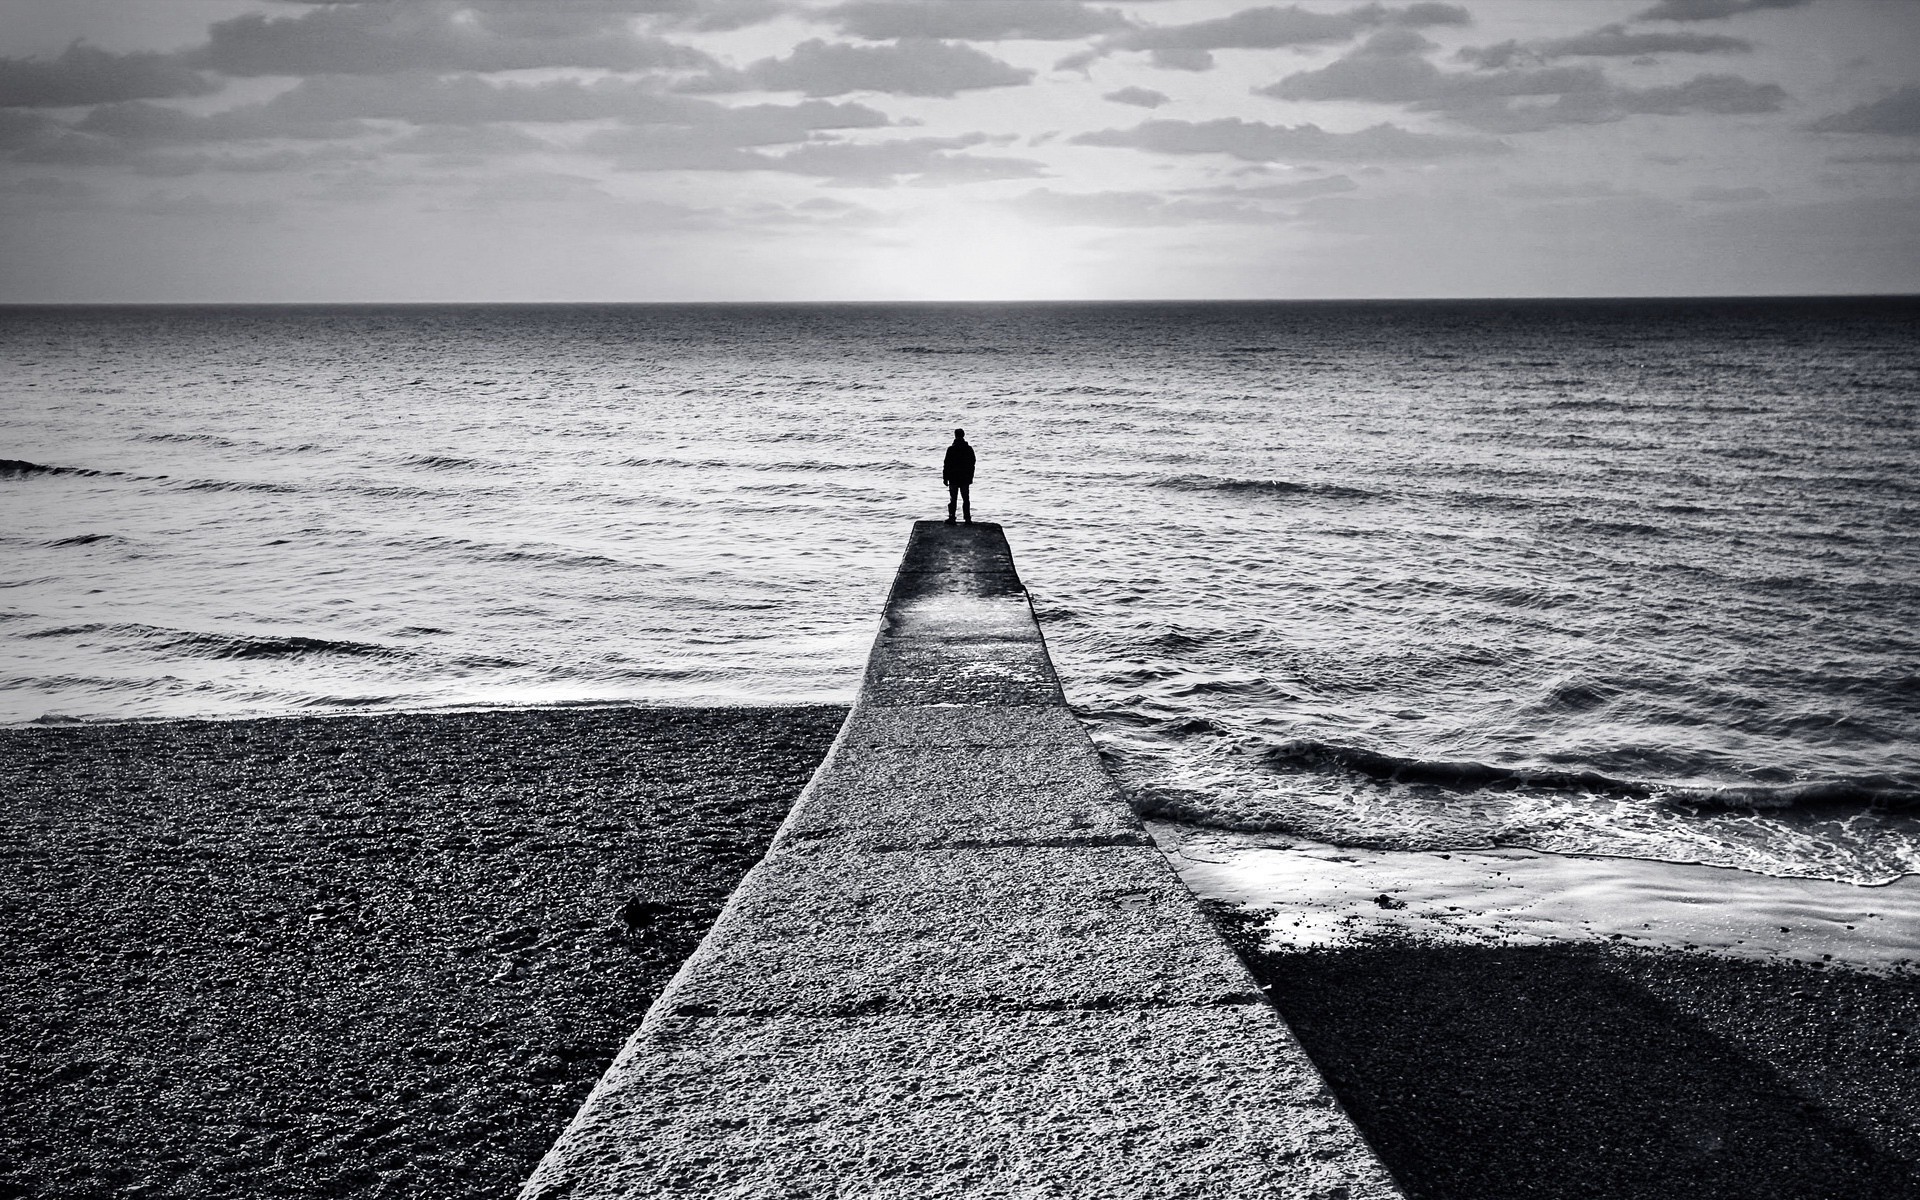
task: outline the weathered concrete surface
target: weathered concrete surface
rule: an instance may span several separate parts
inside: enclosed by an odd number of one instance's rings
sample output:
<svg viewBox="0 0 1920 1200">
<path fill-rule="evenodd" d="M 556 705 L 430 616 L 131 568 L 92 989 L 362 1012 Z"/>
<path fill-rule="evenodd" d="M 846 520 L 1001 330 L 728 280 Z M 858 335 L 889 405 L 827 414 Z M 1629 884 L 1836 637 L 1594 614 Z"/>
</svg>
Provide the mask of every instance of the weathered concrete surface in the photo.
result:
<svg viewBox="0 0 1920 1200">
<path fill-rule="evenodd" d="M 611 1068 L 578 1123 L 527 1189 L 528 1197 L 928 1197 L 1224 1198 L 1279 1197 L 1324 1200 L 1392 1195 L 1390 1187 L 1284 1026 L 1263 1006 L 1225 1008 L 885 1016 L 860 1018 L 651 1019 Z"/>
<path fill-rule="evenodd" d="M 857 738 L 842 741 L 833 772 L 821 776 L 791 813 L 781 832 L 781 845 L 826 839 L 874 850 L 1006 846 L 1151 845 L 1086 741 L 1075 729 L 1074 737 L 1021 745 L 911 746 L 876 744 Z"/>
<path fill-rule="evenodd" d="M 673 1015 L 836 1014 L 1078 1009 L 1257 1003 L 1261 995 L 1152 847 L 1039 847 L 853 854 L 837 851 L 775 854 L 743 881 L 715 929 L 653 1008 Z"/>
<path fill-rule="evenodd" d="M 1145 837 L 1066 706 L 999 526 L 918 523 L 887 605 L 857 706 L 766 858 L 748 877 L 523 1191 L 523 1200 L 641 1197 L 1299 1197 L 1386 1200 L 1399 1194 L 1286 1028 Z"/>
</svg>

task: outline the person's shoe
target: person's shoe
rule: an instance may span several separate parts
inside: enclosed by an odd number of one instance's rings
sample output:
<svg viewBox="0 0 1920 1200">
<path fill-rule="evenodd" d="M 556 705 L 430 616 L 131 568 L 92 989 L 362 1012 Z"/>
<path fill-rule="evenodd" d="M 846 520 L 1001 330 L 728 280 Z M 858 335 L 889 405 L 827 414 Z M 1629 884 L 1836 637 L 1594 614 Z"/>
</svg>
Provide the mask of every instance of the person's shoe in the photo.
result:
<svg viewBox="0 0 1920 1200">
<path fill-rule="evenodd" d="M 955 518 L 951 515 L 945 519 L 945 523 L 950 524 L 955 523 Z"/>
</svg>

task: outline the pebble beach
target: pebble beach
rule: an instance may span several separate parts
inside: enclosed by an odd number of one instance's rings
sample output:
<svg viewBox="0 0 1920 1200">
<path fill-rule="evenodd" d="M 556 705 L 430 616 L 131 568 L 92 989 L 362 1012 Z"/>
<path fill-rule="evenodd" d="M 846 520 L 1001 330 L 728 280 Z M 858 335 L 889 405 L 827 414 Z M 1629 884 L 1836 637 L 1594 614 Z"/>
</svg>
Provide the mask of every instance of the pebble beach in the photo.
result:
<svg viewBox="0 0 1920 1200">
<path fill-rule="evenodd" d="M 351 717 L 137 723 L 0 730 L 0 802 L 6 810 L 0 909 L 13 933 L 1 955 L 1 1195 L 46 1200 L 107 1196 L 509 1196 L 532 1169 L 766 844 L 836 733 L 843 708 L 573 708 Z M 1406 937 L 1332 949 L 1267 949 L 1246 910 L 1215 904 L 1212 910 L 1411 1198 L 1920 1195 L 1920 981 L 1901 975 L 1597 946 L 1448 946 Z"/>
<path fill-rule="evenodd" d="M 0 1196 L 77 1200 L 105 1197 L 512 1196 L 769 840 L 845 717 L 842 708 L 576 709 L 0 729 L 0 914 L 7 926 L 0 969 Z"/>
</svg>

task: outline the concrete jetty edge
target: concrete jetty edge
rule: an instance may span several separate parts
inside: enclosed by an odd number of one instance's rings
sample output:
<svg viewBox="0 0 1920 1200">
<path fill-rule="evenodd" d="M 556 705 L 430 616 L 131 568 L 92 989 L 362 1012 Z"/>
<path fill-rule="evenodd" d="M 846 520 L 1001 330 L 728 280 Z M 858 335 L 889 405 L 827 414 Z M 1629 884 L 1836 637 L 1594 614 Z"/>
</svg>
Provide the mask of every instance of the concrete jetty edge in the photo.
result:
<svg viewBox="0 0 1920 1200">
<path fill-rule="evenodd" d="M 896 575 L 856 706 L 773 842 L 521 1191 L 521 1200 L 611 1200 L 616 1197 L 1024 1197 L 1396 1200 L 1401 1194 L 1283 1022 L 1144 833 L 1068 708 L 1000 526 L 917 522 Z"/>
</svg>

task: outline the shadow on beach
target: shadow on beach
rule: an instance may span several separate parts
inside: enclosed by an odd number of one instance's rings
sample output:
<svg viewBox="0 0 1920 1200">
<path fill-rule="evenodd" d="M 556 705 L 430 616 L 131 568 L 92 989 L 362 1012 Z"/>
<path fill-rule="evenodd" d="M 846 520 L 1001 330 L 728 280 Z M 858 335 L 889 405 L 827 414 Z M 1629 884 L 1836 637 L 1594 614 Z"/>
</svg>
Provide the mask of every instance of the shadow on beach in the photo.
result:
<svg viewBox="0 0 1920 1200">
<path fill-rule="evenodd" d="M 1251 920 L 1236 909 L 1214 910 L 1367 1137 L 1414 1200 L 1499 1200 L 1541 1197 L 1741 1197 L 1898 1197 L 1919 1195 L 1920 982 L 1785 964 L 1579 945 L 1484 947 L 1390 940 L 1337 949 L 1263 951 L 1254 944 Z"/>
</svg>

